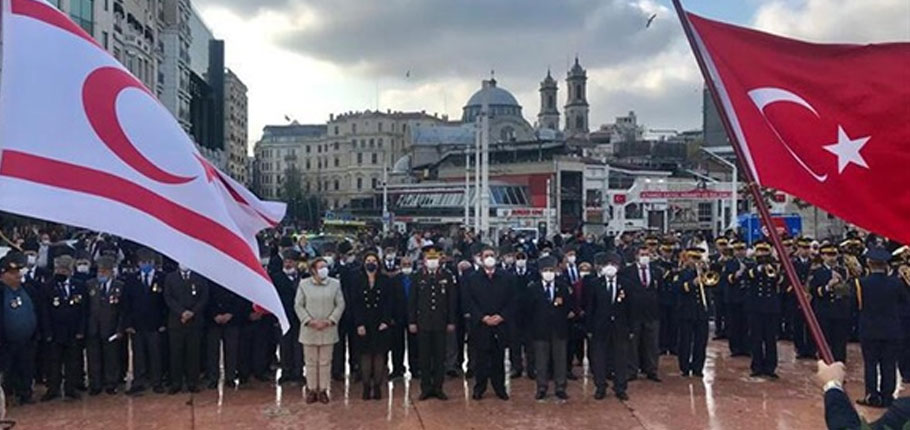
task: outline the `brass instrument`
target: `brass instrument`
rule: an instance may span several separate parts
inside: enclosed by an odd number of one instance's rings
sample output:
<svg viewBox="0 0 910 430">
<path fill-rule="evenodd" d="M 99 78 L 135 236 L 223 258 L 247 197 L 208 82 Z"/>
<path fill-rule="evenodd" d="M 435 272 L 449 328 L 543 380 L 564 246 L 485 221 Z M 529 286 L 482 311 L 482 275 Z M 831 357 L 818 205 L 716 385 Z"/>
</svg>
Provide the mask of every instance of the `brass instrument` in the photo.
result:
<svg viewBox="0 0 910 430">
<path fill-rule="evenodd" d="M 695 282 L 698 285 L 700 294 L 700 299 L 706 311 L 708 309 L 706 293 L 704 288 L 705 288 L 707 280 L 706 276 L 704 272 L 705 263 L 701 261 L 696 264 L 696 274 L 697 274 Z"/>
<path fill-rule="evenodd" d="M 897 272 L 898 275 L 909 288 L 910 286 L 910 264 L 903 264 L 898 267 Z"/>
<path fill-rule="evenodd" d="M 771 278 L 776 278 L 778 275 L 778 271 L 774 264 L 765 264 L 763 268 L 765 273 L 766 277 Z"/>
<path fill-rule="evenodd" d="M 714 270 L 709 270 L 702 275 L 703 277 L 702 281 L 706 286 L 710 287 L 714 287 L 719 284 L 721 277 L 720 273 Z"/>
<path fill-rule="evenodd" d="M 845 277 L 841 273 L 838 269 L 841 267 L 839 266 L 832 269 L 832 280 L 834 280 L 834 283 L 830 290 L 835 294 L 836 297 L 841 298 L 848 296 L 851 288 Z"/>
<path fill-rule="evenodd" d="M 843 264 L 846 269 L 850 278 L 858 278 L 864 276 L 864 269 L 858 258 L 854 255 L 850 254 L 845 254 L 843 257 Z"/>
</svg>

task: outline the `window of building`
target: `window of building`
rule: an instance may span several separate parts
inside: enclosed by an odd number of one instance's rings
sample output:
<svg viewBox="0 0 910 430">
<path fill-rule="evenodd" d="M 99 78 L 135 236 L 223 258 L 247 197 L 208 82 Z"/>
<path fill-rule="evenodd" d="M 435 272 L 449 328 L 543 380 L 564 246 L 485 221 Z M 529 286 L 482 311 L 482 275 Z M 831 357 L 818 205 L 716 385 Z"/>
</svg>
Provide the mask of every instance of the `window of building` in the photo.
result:
<svg viewBox="0 0 910 430">
<path fill-rule="evenodd" d="M 365 139 L 360 141 L 360 146 L 362 149 L 366 148 L 366 141 Z"/>
<path fill-rule="evenodd" d="M 70 16 L 76 24 L 83 28 L 89 35 L 94 35 L 93 26 L 93 6 L 94 0 L 70 0 Z"/>
<path fill-rule="evenodd" d="M 357 128 L 356 123 L 352 123 L 352 134 L 356 134 L 357 132 Z"/>
<path fill-rule="evenodd" d="M 578 115 L 576 118 L 576 124 L 575 128 L 578 130 L 583 130 L 584 128 L 584 119 L 582 115 Z"/>
<path fill-rule="evenodd" d="M 102 46 L 106 51 L 109 47 L 109 36 L 108 32 L 104 31 L 102 33 Z M 106 7 L 105 10 L 107 10 Z"/>
<path fill-rule="evenodd" d="M 374 165 L 378 163 L 378 154 L 376 153 L 372 153 L 371 156 L 371 161 Z"/>
<path fill-rule="evenodd" d="M 575 94 L 576 98 L 581 99 L 582 97 L 582 85 L 580 84 L 576 84 L 575 89 Z"/>
<path fill-rule="evenodd" d="M 309 170 L 311 167 L 310 161 L 311 160 L 307 159 L 305 165 L 306 165 L 306 169 Z"/>
<path fill-rule="evenodd" d="M 324 189 L 325 191 L 329 191 L 329 182 L 328 180 L 324 182 L 326 183 L 325 184 Z"/>
<path fill-rule="evenodd" d="M 713 203 L 709 202 L 699 202 L 698 205 L 698 218 L 699 222 L 711 222 L 713 213 Z"/>
<path fill-rule="evenodd" d="M 555 104 L 554 96 L 551 94 L 547 96 L 547 105 L 548 109 L 553 109 Z"/>
<path fill-rule="evenodd" d="M 336 126 L 334 126 L 334 133 L 336 136 L 339 135 L 339 128 L 336 124 Z"/>
<path fill-rule="evenodd" d="M 334 150 L 337 151 L 339 150 L 339 142 L 335 141 L 337 142 L 334 142 Z"/>
<path fill-rule="evenodd" d="M 322 145 L 318 145 L 316 146 L 317 148 L 317 153 L 321 153 L 322 151 Z"/>
<path fill-rule="evenodd" d="M 370 140 L 369 138 L 369 148 L 374 148 L 375 146 L 375 140 L 371 138 Z"/>
<path fill-rule="evenodd" d="M 336 155 L 336 157 L 334 157 L 334 167 L 339 167 L 339 159 Z"/>
<path fill-rule="evenodd" d="M 339 186 L 339 182 L 336 178 L 336 180 L 334 180 L 334 190 L 337 191 L 341 188 Z"/>
<path fill-rule="evenodd" d="M 311 149 L 310 145 L 306 145 L 305 150 L 306 153 L 311 153 Z"/>
<path fill-rule="evenodd" d="M 383 132 L 383 124 L 382 122 L 378 122 L 378 130 L 379 132 Z"/>
<path fill-rule="evenodd" d="M 378 178 L 374 178 L 376 177 L 372 178 L 372 187 L 373 189 L 377 189 L 379 184 Z"/>
<path fill-rule="evenodd" d="M 378 148 L 380 148 L 380 150 L 383 146 L 383 138 L 379 138 L 378 141 Z"/>
<path fill-rule="evenodd" d="M 357 177 L 357 190 L 361 190 L 362 188 L 362 178 Z"/>
<path fill-rule="evenodd" d="M 363 154 L 361 153 L 357 153 L 357 164 L 362 164 L 363 156 Z"/>
</svg>

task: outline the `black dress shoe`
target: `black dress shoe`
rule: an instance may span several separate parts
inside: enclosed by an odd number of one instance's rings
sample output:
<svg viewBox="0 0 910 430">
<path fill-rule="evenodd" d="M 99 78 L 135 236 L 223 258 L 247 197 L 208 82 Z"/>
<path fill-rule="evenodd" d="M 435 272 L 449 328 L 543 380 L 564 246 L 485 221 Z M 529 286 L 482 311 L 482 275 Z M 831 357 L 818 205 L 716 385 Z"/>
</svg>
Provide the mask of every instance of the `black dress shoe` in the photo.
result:
<svg viewBox="0 0 910 430">
<path fill-rule="evenodd" d="M 687 378 L 692 374 L 688 371 L 681 371 L 681 372 L 680 376 L 686 378 Z"/>
<path fill-rule="evenodd" d="M 364 385 L 362 395 L 362 400 L 371 400 L 372 398 L 372 388 Z"/>
<path fill-rule="evenodd" d="M 556 393 L 555 394 L 558 399 L 563 400 L 568 400 L 569 397 L 565 391 L 556 391 Z"/>
<path fill-rule="evenodd" d="M 182 391 L 181 387 L 176 386 L 169 388 L 168 393 L 170 395 L 174 395 L 179 393 Z"/>
<path fill-rule="evenodd" d="M 192 385 L 188 387 L 188 391 L 191 393 L 199 393 L 200 391 L 200 390 L 197 385 Z"/>
<path fill-rule="evenodd" d="M 423 401 L 427 400 L 432 397 L 432 394 L 428 392 L 422 392 L 418 398 L 419 401 Z"/>
<path fill-rule="evenodd" d="M 702 371 L 693 371 L 692 373 L 694 377 L 701 378 L 704 376 Z"/>
<path fill-rule="evenodd" d="M 572 380 L 574 381 L 579 379 L 579 377 L 572 372 L 569 372 L 566 377 L 567 377 L 568 380 Z"/>
<path fill-rule="evenodd" d="M 649 374 L 651 375 L 647 375 L 647 379 L 654 382 L 662 382 L 662 380 L 655 374 Z"/>
<path fill-rule="evenodd" d="M 228 380 L 230 381 L 225 381 L 224 385 L 224 389 L 227 390 L 231 390 L 235 389 L 239 387 L 239 385 L 236 381 L 232 380 Z"/>
<path fill-rule="evenodd" d="M 376 384 L 373 388 L 373 399 L 376 400 L 381 400 L 382 398 L 382 393 L 381 386 Z"/>
<path fill-rule="evenodd" d="M 636 374 L 632 374 L 627 378 L 627 382 L 629 382 L 634 381 L 638 379 L 638 375 Z"/>
<path fill-rule="evenodd" d="M 446 372 L 446 375 L 450 378 L 455 378 L 459 376 L 459 372 L 455 370 L 450 370 Z"/>
<path fill-rule="evenodd" d="M 546 398 L 546 391 L 538 391 L 535 396 L 535 400 L 542 400 Z"/>
<path fill-rule="evenodd" d="M 114 387 L 109 387 L 111 388 L 108 388 L 104 391 L 109 395 L 116 395 L 117 393 L 117 389 Z"/>
<path fill-rule="evenodd" d="M 509 400 L 509 395 L 505 392 L 497 392 L 496 395 L 499 399 L 506 401 Z"/>
<path fill-rule="evenodd" d="M 532 380 L 536 380 L 536 372 L 532 371 L 528 371 L 527 374 L 528 379 Z"/>
<path fill-rule="evenodd" d="M 440 390 L 435 393 L 436 398 L 443 401 L 448 400 L 448 396 L 442 391 Z"/>
<path fill-rule="evenodd" d="M 465 374 L 466 378 L 470 379 L 474 377 L 474 373 L 473 369 L 468 369 Z"/>
<path fill-rule="evenodd" d="M 75 391 L 65 391 L 64 396 L 67 399 L 76 400 L 80 399 L 80 395 L 74 390 Z"/>
<path fill-rule="evenodd" d="M 60 394 L 56 392 L 52 391 L 47 391 L 40 399 L 41 402 L 47 402 L 56 399 L 60 397 Z"/>
<path fill-rule="evenodd" d="M 753 371 L 752 371 L 749 376 L 753 378 L 759 377 L 763 375 L 761 372 Z"/>
<path fill-rule="evenodd" d="M 153 387 L 153 392 L 159 394 L 161 394 L 165 392 L 165 389 L 163 385 L 157 385 Z"/>
<path fill-rule="evenodd" d="M 597 389 L 594 395 L 594 399 L 599 400 L 603 400 L 606 396 L 606 390 L 604 389 Z"/>
<path fill-rule="evenodd" d="M 616 397 L 621 401 L 625 401 L 629 400 L 629 397 L 625 391 L 616 393 Z"/>
<path fill-rule="evenodd" d="M 133 386 L 128 390 L 126 392 L 127 395 L 136 395 L 141 393 L 145 391 L 145 387 L 140 385 L 135 385 L 137 386 Z"/>
<path fill-rule="evenodd" d="M 771 373 L 767 373 L 766 376 L 770 379 L 775 380 L 779 379 L 779 377 L 776 373 L 772 372 Z"/>
<path fill-rule="evenodd" d="M 100 388 L 91 388 L 89 391 L 89 395 L 94 397 L 95 396 L 99 395 L 102 391 L 102 389 Z"/>
<path fill-rule="evenodd" d="M 472 395 L 472 399 L 475 400 L 482 400 L 484 395 L 482 392 L 479 392 L 475 391 Z"/>
<path fill-rule="evenodd" d="M 403 377 L 404 373 L 403 371 L 394 371 L 389 374 L 389 379 L 395 380 L 393 379 L 399 379 Z"/>
</svg>

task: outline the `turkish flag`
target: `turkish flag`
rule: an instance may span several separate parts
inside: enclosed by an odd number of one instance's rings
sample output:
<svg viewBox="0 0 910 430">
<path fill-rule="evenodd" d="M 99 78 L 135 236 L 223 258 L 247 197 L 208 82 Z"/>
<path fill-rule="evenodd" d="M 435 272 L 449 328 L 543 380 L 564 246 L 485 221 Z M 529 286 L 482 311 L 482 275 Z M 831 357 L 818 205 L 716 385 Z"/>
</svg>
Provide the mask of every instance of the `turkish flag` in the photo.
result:
<svg viewBox="0 0 910 430">
<path fill-rule="evenodd" d="M 910 42 L 863 45 L 806 43 L 706 19 L 686 12 L 687 23 L 693 31 L 694 46 L 703 60 L 708 78 L 713 82 L 735 137 L 745 156 L 744 162 L 759 184 L 781 190 L 807 201 L 851 223 L 903 243 L 910 243 L 910 111 Z"/>
<path fill-rule="evenodd" d="M 284 214 L 285 204 L 262 201 L 206 161 L 167 109 L 133 76 L 68 17 L 43 0 L 2 0 L 2 67 L 0 77 L 0 210 L 115 234 L 151 247 L 275 314 L 285 329 L 289 326 L 280 300 L 260 261 L 256 232 L 278 224 Z"/>
</svg>

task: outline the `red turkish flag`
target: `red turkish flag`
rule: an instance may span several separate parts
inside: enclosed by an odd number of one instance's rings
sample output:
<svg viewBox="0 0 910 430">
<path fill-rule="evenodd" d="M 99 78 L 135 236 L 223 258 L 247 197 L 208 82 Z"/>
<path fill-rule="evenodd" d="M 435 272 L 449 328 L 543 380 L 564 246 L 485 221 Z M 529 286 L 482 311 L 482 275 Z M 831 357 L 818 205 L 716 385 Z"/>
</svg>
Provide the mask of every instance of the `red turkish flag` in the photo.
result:
<svg viewBox="0 0 910 430">
<path fill-rule="evenodd" d="M 704 59 L 707 76 L 714 84 L 738 143 L 743 150 L 747 166 L 760 184 L 790 193 L 856 225 L 903 243 L 910 243 L 910 56 L 910 43 L 860 45 L 807 43 L 717 22 L 687 12 L 698 54 Z"/>
</svg>

